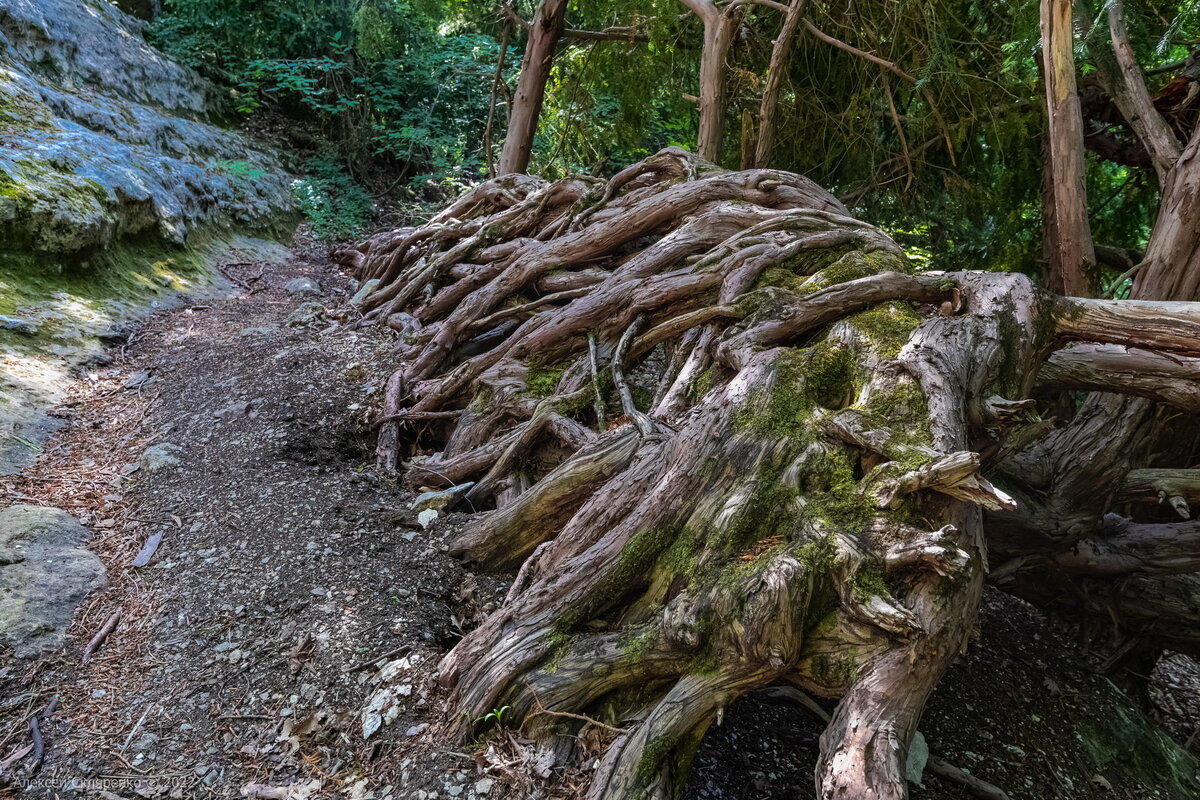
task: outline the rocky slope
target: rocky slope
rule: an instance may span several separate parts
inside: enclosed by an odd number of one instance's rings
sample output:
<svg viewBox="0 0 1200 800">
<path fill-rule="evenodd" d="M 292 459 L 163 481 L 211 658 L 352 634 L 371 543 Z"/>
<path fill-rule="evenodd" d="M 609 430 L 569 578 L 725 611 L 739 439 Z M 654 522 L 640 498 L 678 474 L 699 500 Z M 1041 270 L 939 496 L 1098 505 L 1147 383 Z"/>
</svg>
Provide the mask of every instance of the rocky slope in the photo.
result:
<svg viewBox="0 0 1200 800">
<path fill-rule="evenodd" d="M 215 88 L 144 42 L 141 24 L 105 0 L 0 0 L 0 475 L 13 470 L 32 455 L 48 423 L 40 411 L 52 404 L 75 366 L 98 353 L 97 339 L 109 336 L 142 311 L 214 283 L 213 263 L 229 259 L 229 244 L 237 234 L 287 231 L 291 218 L 290 178 L 277 155 L 239 133 L 219 127 L 223 103 Z M 257 260 L 271 250 L 264 241 L 239 239 L 234 244 Z"/>
<path fill-rule="evenodd" d="M 4 250 L 83 260 L 122 237 L 145 233 L 180 244 L 199 225 L 215 222 L 268 227 L 290 203 L 287 178 L 274 158 L 242 136 L 209 124 L 217 98 L 211 86 L 144 43 L 138 23 L 104 0 L 0 0 L 0 158 L 0 220 L 5 227 Z"/>
</svg>

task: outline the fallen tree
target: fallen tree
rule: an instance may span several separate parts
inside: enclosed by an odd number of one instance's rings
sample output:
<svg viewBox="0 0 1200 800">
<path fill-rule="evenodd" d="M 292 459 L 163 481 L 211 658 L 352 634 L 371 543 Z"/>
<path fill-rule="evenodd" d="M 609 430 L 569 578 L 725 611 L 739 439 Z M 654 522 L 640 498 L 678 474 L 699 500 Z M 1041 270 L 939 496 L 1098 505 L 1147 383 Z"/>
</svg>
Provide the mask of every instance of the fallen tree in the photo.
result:
<svg viewBox="0 0 1200 800">
<path fill-rule="evenodd" d="M 552 183 L 513 174 L 482 184 L 424 226 L 384 233 L 339 257 L 365 281 L 364 316 L 398 331 L 401 368 L 388 381 L 378 449 L 381 466 L 399 467 L 412 487 L 449 488 L 479 513 L 452 548 L 482 569 L 517 572 L 506 602 L 448 652 L 440 667 L 453 730 L 463 736 L 496 707 L 534 738 L 552 741 L 600 718 L 610 739 L 588 798 L 675 797 L 703 732 L 740 693 L 782 681 L 840 702 L 820 742 L 819 791 L 827 798 L 903 798 L 905 755 L 928 695 L 968 641 L 990 564 L 1013 590 L 1042 605 L 1154 618 L 1159 630 L 1184 630 L 1196 613 L 1194 521 L 1151 524 L 1110 517 L 1117 499 L 1153 514 L 1159 491 L 1185 499 L 1199 484 L 1192 475 L 1147 475 L 1156 436 L 1179 434 L 1166 420 L 1144 431 L 1145 405 L 1194 402 L 1194 386 L 1162 364 L 1200 356 L 1200 308 L 1188 303 L 1076 300 L 1045 294 L 1020 274 L 977 272 L 921 274 L 886 233 L 852 218 L 836 199 L 801 176 L 772 170 L 727 172 L 672 147 L 604 181 L 578 176 Z M 1123 457 L 1079 474 L 1088 489 L 1046 498 L 1029 458 L 1060 465 L 1085 460 L 1088 436 L 1139 440 Z M 1099 396 L 1088 402 L 1138 405 L 1128 413 L 1090 414 L 1086 405 L 1069 420 L 1041 420 L 1032 393 L 1047 385 L 1130 391 L 1140 397 Z M 1159 366 L 1152 380 L 1129 382 L 1124 377 L 1137 358 Z M 1133 587 L 1113 612 L 1114 585 Z M 1180 633 L 1170 644 L 1183 650 L 1195 642 Z M 1055 365 L 1040 383 L 1038 366 Z"/>
</svg>

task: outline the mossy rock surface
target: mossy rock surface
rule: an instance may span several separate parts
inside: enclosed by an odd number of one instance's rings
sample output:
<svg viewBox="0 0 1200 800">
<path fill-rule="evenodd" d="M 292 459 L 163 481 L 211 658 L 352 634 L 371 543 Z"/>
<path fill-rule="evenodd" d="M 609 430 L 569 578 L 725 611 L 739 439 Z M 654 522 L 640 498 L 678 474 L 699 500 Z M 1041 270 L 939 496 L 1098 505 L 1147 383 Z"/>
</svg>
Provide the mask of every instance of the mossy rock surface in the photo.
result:
<svg viewBox="0 0 1200 800">
<path fill-rule="evenodd" d="M 42 255 L 0 256 L 0 350 L 0 475 L 13 473 L 36 458 L 41 441 L 56 424 L 45 412 L 54 405 L 81 366 L 102 359 L 105 342 L 118 338 L 137 320 L 151 312 L 183 303 L 185 296 L 195 300 L 225 291 L 229 285 L 214 268 L 219 263 L 250 260 L 279 264 L 290 254 L 287 248 L 275 242 L 213 231 L 196 231 L 187 247 L 155 242 L 125 243 L 97 254 L 85 270 L 67 259 Z"/>
<path fill-rule="evenodd" d="M 242 236 L 247 233 L 288 236 L 295 223 L 290 177 L 279 154 L 237 132 L 219 127 L 223 101 L 210 84 L 148 45 L 141 36 L 141 24 L 105 0 L 0 0 L 0 358 L 0 475 L 15 470 L 36 456 L 38 444 L 52 426 L 44 411 L 56 402 L 78 366 L 102 356 L 102 342 L 152 308 L 170 305 L 186 294 L 209 291 L 219 282 L 212 265 L 224 259 L 232 246 L 269 261 L 281 255 L 282 248 Z"/>
<path fill-rule="evenodd" d="M 221 115 L 221 101 L 211 85 L 145 43 L 138 23 L 105 1 L 73 0 L 0 0 L 0 257 L 28 253 L 70 256 L 84 265 L 97 252 L 136 236 L 181 244 L 194 230 L 215 225 L 261 231 L 284 225 L 294 212 L 291 181 L 279 155 L 245 136 L 209 123 Z"/>
</svg>

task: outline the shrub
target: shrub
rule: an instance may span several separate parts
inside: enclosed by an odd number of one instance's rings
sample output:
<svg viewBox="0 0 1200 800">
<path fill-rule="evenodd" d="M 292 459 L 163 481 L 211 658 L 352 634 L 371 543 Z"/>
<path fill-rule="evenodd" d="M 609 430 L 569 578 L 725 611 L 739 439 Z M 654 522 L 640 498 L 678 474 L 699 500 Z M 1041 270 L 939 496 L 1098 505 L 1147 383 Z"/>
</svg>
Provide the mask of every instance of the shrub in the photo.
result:
<svg viewBox="0 0 1200 800">
<path fill-rule="evenodd" d="M 292 190 L 301 211 L 310 222 L 317 237 L 328 242 L 352 239 L 362 233 L 370 222 L 374 211 L 374 204 L 370 195 L 337 163 L 327 158 L 311 160 L 307 165 L 305 176 L 292 183 Z"/>
</svg>

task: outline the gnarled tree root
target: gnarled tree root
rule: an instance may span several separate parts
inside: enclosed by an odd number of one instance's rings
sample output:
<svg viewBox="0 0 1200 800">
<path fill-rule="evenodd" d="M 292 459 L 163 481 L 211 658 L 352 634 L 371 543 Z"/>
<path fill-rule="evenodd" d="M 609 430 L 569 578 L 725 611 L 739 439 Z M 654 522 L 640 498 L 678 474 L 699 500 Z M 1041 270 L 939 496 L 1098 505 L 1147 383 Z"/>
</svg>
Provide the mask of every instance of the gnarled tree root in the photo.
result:
<svg viewBox="0 0 1200 800">
<path fill-rule="evenodd" d="M 677 796 L 700 736 L 736 696 L 782 679 L 840 701 L 822 740 L 817 778 L 823 798 L 905 798 L 905 756 L 927 696 L 968 640 L 988 563 L 981 509 L 1009 514 L 1020 504 L 980 472 L 1045 428 L 1020 426 L 1039 361 L 1063 339 L 1167 349 L 1182 310 L 1159 309 L 1166 322 L 1140 328 L 1119 304 L 1064 310 L 1021 275 L 993 273 L 919 274 L 887 234 L 852 218 L 837 200 L 800 176 L 768 170 L 725 172 L 678 149 L 667 149 L 606 182 L 573 178 L 551 184 L 509 175 L 479 186 L 428 225 L 382 235 L 344 257 L 364 279 L 379 279 L 365 303 L 366 314 L 396 320 L 403 366 L 388 388 L 382 458 L 399 453 L 411 485 L 441 488 L 474 481 L 466 496 L 479 514 L 453 544 L 452 551 L 486 569 L 520 571 L 506 601 L 444 656 L 438 675 L 449 691 L 449 725 L 462 736 L 494 707 L 548 745 L 598 719 L 612 738 L 588 793 L 594 800 Z M 1086 384 L 1095 380 L 1060 360 L 1050 381 Z M 436 453 L 414 457 L 413 443 Z"/>
</svg>

